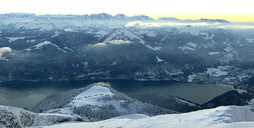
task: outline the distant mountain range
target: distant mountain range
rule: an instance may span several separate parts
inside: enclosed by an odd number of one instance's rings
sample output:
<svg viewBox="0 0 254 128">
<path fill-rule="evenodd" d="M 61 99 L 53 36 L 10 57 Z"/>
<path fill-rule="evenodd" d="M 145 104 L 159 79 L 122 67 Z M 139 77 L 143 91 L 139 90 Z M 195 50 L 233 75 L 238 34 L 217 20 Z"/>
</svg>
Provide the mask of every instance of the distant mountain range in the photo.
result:
<svg viewBox="0 0 254 128">
<path fill-rule="evenodd" d="M 253 92 L 254 88 L 251 81 L 254 75 L 253 65 L 254 31 L 251 29 L 252 23 L 228 22 L 224 20 L 212 19 L 190 20 L 181 20 L 174 18 L 160 18 L 156 20 L 143 15 L 135 16 L 127 16 L 120 14 L 113 16 L 104 13 L 100 14 L 82 15 L 42 15 L 15 13 L 0 15 L 0 59 L 0 81 L 26 80 L 31 81 L 54 81 L 103 79 L 132 80 L 172 80 L 182 82 L 221 84 L 231 85 L 236 88 L 244 89 Z"/>
<path fill-rule="evenodd" d="M 116 14 L 115 16 L 105 13 L 93 14 L 75 15 L 65 15 L 61 14 L 53 15 L 51 14 L 37 15 L 33 13 L 8 13 L 4 14 L 0 14 L 0 17 L 18 18 L 50 18 L 57 19 L 74 18 L 78 18 L 94 20 L 149 20 L 156 20 L 150 17 L 145 15 L 127 16 L 124 14 Z M 223 23 L 229 23 L 231 22 L 221 19 L 205 19 L 203 18 L 199 20 L 182 20 L 172 17 L 161 17 L 157 19 L 158 20 L 169 21 L 199 21 L 211 23 L 216 23 L 214 22 Z"/>
</svg>

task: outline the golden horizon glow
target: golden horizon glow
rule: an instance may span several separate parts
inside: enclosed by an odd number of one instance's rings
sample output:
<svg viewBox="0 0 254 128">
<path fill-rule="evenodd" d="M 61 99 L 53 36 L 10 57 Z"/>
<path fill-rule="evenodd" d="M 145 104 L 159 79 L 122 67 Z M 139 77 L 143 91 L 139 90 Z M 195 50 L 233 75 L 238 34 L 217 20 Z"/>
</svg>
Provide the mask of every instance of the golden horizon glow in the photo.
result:
<svg viewBox="0 0 254 128">
<path fill-rule="evenodd" d="M 182 20 L 186 20 L 188 19 L 193 20 L 197 20 L 202 18 L 209 19 L 220 19 L 229 21 L 242 22 L 254 22 L 254 14 L 149 14 L 126 14 L 124 15 L 128 16 L 145 15 L 151 17 L 149 18 L 157 19 L 163 17 L 176 18 Z M 57 15 L 71 15 L 69 14 L 78 15 L 85 15 L 87 14 L 80 14 L 82 13 L 77 14 L 69 13 L 33 13 L 36 15 L 44 15 L 48 14 Z M 29 13 L 27 12 L 7 12 L 10 13 Z M 101 14 L 99 13 L 92 13 L 90 14 L 87 15 L 95 14 Z M 116 14 L 109 14 L 113 16 L 118 15 Z M 1 13 L 0 11 L 0 14 L 4 14 L 6 13 Z M 106 12 L 102 12 L 100 13 L 104 13 Z"/>
<path fill-rule="evenodd" d="M 143 14 L 153 18 L 164 17 L 175 17 L 181 19 L 198 19 L 202 18 L 219 19 L 223 19 L 231 21 L 254 21 L 254 8 L 253 10 L 254 0 L 215 0 L 211 1 L 205 0 L 73 0 L 69 1 L 65 0 L 8 0 L 6 1 L 2 1 L 0 5 L 0 13 L 9 13 L 22 12 L 40 14 L 74 14 L 78 15 L 87 14 L 91 14 L 106 13 L 115 15 L 116 14 L 137 15 Z"/>
<path fill-rule="evenodd" d="M 221 19 L 229 21 L 237 21 L 241 22 L 239 21 L 246 22 L 254 22 L 254 14 L 166 14 L 160 15 L 162 14 L 158 14 L 156 15 L 150 15 L 150 17 L 154 18 L 152 19 L 157 19 L 161 17 L 172 17 L 184 20 L 189 19 L 193 20 L 198 19 L 204 18 L 209 19 Z"/>
</svg>

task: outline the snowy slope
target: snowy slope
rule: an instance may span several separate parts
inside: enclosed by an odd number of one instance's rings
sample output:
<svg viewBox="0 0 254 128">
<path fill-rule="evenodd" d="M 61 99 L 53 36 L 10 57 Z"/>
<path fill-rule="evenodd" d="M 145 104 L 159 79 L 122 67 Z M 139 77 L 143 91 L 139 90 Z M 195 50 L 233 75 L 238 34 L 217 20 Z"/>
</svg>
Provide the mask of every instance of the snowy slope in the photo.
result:
<svg viewBox="0 0 254 128">
<path fill-rule="evenodd" d="M 161 49 L 163 47 L 159 46 L 156 46 L 154 47 L 150 45 L 146 42 L 140 37 L 132 32 L 124 28 L 118 28 L 116 29 L 111 33 L 107 35 L 105 39 L 102 43 L 106 43 L 110 41 L 117 40 L 131 41 L 140 43 L 144 45 L 146 47 L 154 51 L 157 51 Z"/>
<path fill-rule="evenodd" d="M 109 97 L 114 95 L 108 88 L 100 86 L 95 86 L 93 87 L 92 87 L 85 91 L 81 93 L 77 96 L 74 99 L 70 104 L 71 105 L 78 107 L 85 105 L 96 105 L 101 106 L 105 104 L 104 102 L 100 102 L 97 100 L 106 96 L 110 96 Z"/>
<path fill-rule="evenodd" d="M 54 47 L 59 50 L 65 53 L 67 52 L 65 50 L 61 48 L 57 45 L 49 41 L 45 41 L 40 43 L 39 43 L 34 46 L 30 48 L 24 49 L 27 51 L 29 51 L 41 49 L 44 47 L 49 45 Z"/>
<path fill-rule="evenodd" d="M 163 60 L 157 56 L 156 55 L 157 62 L 163 62 L 165 60 Z"/>
<path fill-rule="evenodd" d="M 42 128 L 70 128 L 118 128 L 187 128 L 185 127 L 192 128 L 253 128 L 254 124 L 254 112 L 250 111 L 250 106 L 223 106 L 215 108 L 203 110 L 187 113 L 179 114 L 175 114 L 161 115 L 152 117 L 148 117 L 144 115 L 131 115 L 123 116 L 102 121 L 98 122 L 82 123 L 65 123 L 57 125 L 41 127 Z"/>
<path fill-rule="evenodd" d="M 44 100 L 34 107 L 34 111 L 38 112 L 51 113 L 59 113 L 64 114 L 82 116 L 83 120 L 90 121 L 95 121 L 107 119 L 123 115 L 132 114 L 137 114 L 156 115 L 170 113 L 176 113 L 170 110 L 143 103 L 137 100 L 132 99 L 129 97 L 111 88 L 109 84 L 105 83 L 94 83 L 87 87 L 66 92 L 50 96 Z"/>
<path fill-rule="evenodd" d="M 108 36 L 103 42 L 107 42 L 111 40 L 131 40 L 136 39 L 140 42 L 138 43 L 145 44 L 145 41 L 144 41 L 138 36 L 131 32 L 126 29 L 120 28 L 116 29 L 115 30 L 115 31 Z"/>
<path fill-rule="evenodd" d="M 227 70 L 228 67 L 226 66 L 219 66 L 216 68 L 207 68 L 207 74 L 209 74 L 209 76 L 217 77 L 221 76 L 228 75 L 228 72 L 224 70 Z"/>
<path fill-rule="evenodd" d="M 19 108 L 8 106 L 1 106 L 0 104 L 0 128 L 19 128 L 32 126 L 51 125 L 62 122 L 67 121 L 75 121 L 82 120 L 79 118 L 74 116 L 59 114 L 43 114 L 35 113 Z"/>
</svg>

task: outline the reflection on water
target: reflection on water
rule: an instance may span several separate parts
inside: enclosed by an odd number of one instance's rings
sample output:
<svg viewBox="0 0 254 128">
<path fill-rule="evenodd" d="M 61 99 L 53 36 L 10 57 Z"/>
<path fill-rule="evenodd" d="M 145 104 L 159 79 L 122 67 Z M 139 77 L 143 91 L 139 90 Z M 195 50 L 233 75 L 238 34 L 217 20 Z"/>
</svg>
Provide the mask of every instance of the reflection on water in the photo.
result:
<svg viewBox="0 0 254 128">
<path fill-rule="evenodd" d="M 217 96 L 222 94 L 230 90 L 233 90 L 233 88 L 229 86 L 216 85 L 198 84 L 180 83 L 169 81 L 123 81 L 101 81 L 110 83 L 113 88 L 121 92 L 126 93 L 145 93 L 152 94 L 156 93 L 160 95 L 171 95 L 180 97 L 188 100 L 193 102 L 201 104 L 206 102 Z M 100 81 L 80 81 L 58 82 L 17 82 L 8 82 L 0 84 L 0 105 L 8 105 L 26 108 L 30 108 L 44 98 L 54 93 L 70 90 L 71 89 L 84 87 L 92 83 L 97 82 L 102 82 Z"/>
</svg>

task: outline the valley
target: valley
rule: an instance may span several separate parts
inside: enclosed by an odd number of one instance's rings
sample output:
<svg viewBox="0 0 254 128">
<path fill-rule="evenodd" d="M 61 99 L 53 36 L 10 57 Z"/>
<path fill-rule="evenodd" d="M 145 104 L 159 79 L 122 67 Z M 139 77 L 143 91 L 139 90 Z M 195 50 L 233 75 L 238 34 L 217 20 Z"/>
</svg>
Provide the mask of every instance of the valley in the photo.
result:
<svg viewBox="0 0 254 128">
<path fill-rule="evenodd" d="M 216 127 L 220 128 L 235 127 L 253 127 L 254 83 L 254 56 L 253 52 L 254 46 L 254 22 L 233 22 L 220 19 L 181 19 L 165 17 L 154 19 L 144 15 L 128 16 L 121 14 L 111 15 L 106 13 L 83 15 L 41 15 L 21 13 L 0 14 L 0 128 L 11 127 L 17 128 L 30 127 L 44 128 L 75 127 L 102 128 L 106 127 L 129 128 L 149 127 L 158 128 L 170 126 L 175 127 Z"/>
</svg>

